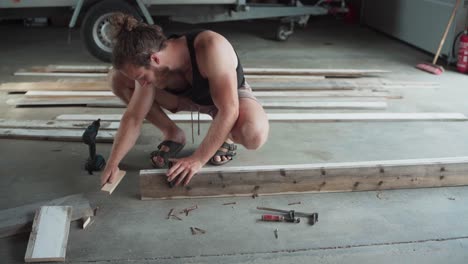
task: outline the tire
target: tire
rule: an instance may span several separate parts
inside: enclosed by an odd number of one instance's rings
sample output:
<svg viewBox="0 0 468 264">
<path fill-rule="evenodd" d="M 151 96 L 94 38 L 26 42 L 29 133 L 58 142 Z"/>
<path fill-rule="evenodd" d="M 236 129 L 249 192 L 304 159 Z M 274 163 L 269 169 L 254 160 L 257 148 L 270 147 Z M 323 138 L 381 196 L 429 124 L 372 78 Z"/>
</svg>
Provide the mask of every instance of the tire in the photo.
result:
<svg viewBox="0 0 468 264">
<path fill-rule="evenodd" d="M 123 1 L 109 0 L 105 0 L 97 3 L 89 8 L 86 14 L 82 25 L 81 32 L 82 38 L 87 49 L 94 57 L 106 62 L 110 62 L 112 51 L 110 39 L 110 32 L 109 17 L 116 12 L 121 12 L 132 15 L 141 21 L 141 17 L 135 8 L 129 4 Z"/>
</svg>

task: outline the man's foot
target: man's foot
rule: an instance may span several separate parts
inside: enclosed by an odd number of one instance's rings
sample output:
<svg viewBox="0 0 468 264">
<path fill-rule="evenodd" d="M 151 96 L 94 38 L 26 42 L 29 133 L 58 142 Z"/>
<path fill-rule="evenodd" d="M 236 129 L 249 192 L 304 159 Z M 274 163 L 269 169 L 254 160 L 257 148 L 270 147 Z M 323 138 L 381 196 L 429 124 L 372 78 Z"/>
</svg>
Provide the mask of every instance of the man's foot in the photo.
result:
<svg viewBox="0 0 468 264">
<path fill-rule="evenodd" d="M 210 160 L 211 165 L 223 165 L 227 163 L 232 160 L 232 158 L 236 155 L 236 151 L 237 147 L 232 140 L 228 139 L 227 139 Z"/>
<path fill-rule="evenodd" d="M 176 132 L 169 135 L 165 135 L 165 140 L 158 145 L 158 150 L 153 151 L 151 154 L 151 161 L 154 167 L 158 168 L 162 168 L 167 166 L 169 161 L 167 160 L 170 158 L 174 158 L 180 150 L 182 150 L 185 144 L 185 136 L 182 130 L 178 129 Z"/>
</svg>

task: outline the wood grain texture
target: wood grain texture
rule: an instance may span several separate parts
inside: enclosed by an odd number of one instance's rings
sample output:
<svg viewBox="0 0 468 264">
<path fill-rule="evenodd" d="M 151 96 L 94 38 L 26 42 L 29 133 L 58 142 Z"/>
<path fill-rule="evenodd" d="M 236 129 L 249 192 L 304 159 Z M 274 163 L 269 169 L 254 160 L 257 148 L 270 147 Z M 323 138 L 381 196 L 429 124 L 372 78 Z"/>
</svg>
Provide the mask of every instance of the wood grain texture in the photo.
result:
<svg viewBox="0 0 468 264">
<path fill-rule="evenodd" d="M 389 73 L 390 71 L 381 70 L 373 69 L 306 69 L 308 68 L 301 69 L 279 68 L 244 68 L 244 73 L 248 75 L 316 75 L 320 76 L 341 77 L 354 77 L 367 76 L 371 75 Z"/>
<path fill-rule="evenodd" d="M 11 128 L 0 128 L 0 138 L 17 139 L 45 140 L 67 141 L 82 142 L 82 135 L 84 131 L 68 129 L 33 129 Z M 96 140 L 96 142 L 107 143 L 112 143 L 117 131 L 109 130 L 103 130 L 98 133 Z"/>
<path fill-rule="evenodd" d="M 34 262 L 57 261 L 65 261 L 66 249 L 70 225 L 72 211 L 72 207 L 68 206 L 44 206 L 39 209 L 35 216 L 25 256 L 25 262 Z"/>
<path fill-rule="evenodd" d="M 108 193 L 110 195 L 114 191 L 121 181 L 125 175 L 126 173 L 126 171 L 120 170 L 118 174 L 112 183 L 108 183 L 104 184 L 102 188 L 101 187 L 101 191 Z"/>
<path fill-rule="evenodd" d="M 4 119 L 0 119 L 0 128 L 11 128 L 34 129 L 76 129 L 82 131 L 90 125 L 91 125 L 91 122 L 85 121 L 68 121 L 46 120 L 22 120 Z M 100 122 L 100 130 L 117 130 L 120 124 L 116 122 Z"/>
<path fill-rule="evenodd" d="M 397 88 L 397 89 L 410 88 L 435 88 L 440 87 L 438 83 L 431 82 L 411 81 L 393 81 L 377 79 L 359 79 L 355 80 L 345 79 L 316 79 L 316 76 L 268 76 L 255 75 L 247 77 L 247 81 L 255 91 L 264 90 L 359 90 L 366 89 L 377 90 Z M 13 82 L 0 84 L 0 91 L 11 92 L 46 91 L 110 91 L 110 84 L 105 80 L 85 79 L 80 81 L 74 80 L 47 82 L 48 81 L 32 82 Z"/>
<path fill-rule="evenodd" d="M 101 77 L 105 77 L 109 74 L 105 73 L 87 73 L 67 72 L 34 72 L 23 70 L 21 70 L 14 73 L 15 76 L 32 76 L 53 77 L 81 77 L 86 78 L 95 77 L 99 78 Z"/>
<path fill-rule="evenodd" d="M 264 109 L 384 109 L 388 106 L 386 102 L 365 102 L 367 101 L 359 102 L 360 101 L 355 102 L 351 101 L 347 102 L 321 102 L 302 100 L 298 99 L 292 100 L 276 100 L 260 99 L 259 100 Z M 114 108 L 123 108 L 127 106 L 124 103 L 118 99 L 114 98 L 105 98 L 99 99 L 88 97 L 63 98 L 59 97 L 53 98 L 30 98 L 8 99 L 7 104 L 19 107 L 37 106 L 41 106 L 45 107 L 50 106 L 82 106 L 91 107 Z"/>
<path fill-rule="evenodd" d="M 36 106 L 47 107 L 55 107 L 59 106 L 61 107 L 70 106 L 68 107 L 77 106 L 102 107 L 124 108 L 126 106 L 123 102 L 116 98 L 109 97 L 109 98 L 104 97 L 100 98 L 84 97 L 44 97 L 42 98 L 25 98 L 11 99 L 7 100 L 7 105 L 12 105 L 18 107 L 32 107 Z"/>
<path fill-rule="evenodd" d="M 466 121 L 467 117 L 461 113 L 326 113 L 322 114 L 316 113 L 267 113 L 269 121 L 279 121 L 286 122 L 293 121 L 316 122 L 369 122 L 367 121 L 380 122 L 413 121 Z M 123 115 L 117 114 L 111 114 L 93 115 L 85 114 L 81 115 L 60 115 L 55 118 L 58 120 L 72 120 L 76 121 L 81 120 L 95 120 L 99 118 L 105 121 L 119 121 Z M 168 114 L 169 118 L 174 121 L 181 122 L 188 122 L 192 120 L 190 114 Z M 209 122 L 213 119 L 208 115 L 200 114 L 200 122 Z"/>
<path fill-rule="evenodd" d="M 74 195 L 67 196 L 52 200 L 37 202 L 38 203 L 29 204 L 18 207 L 6 209 L 0 211 L 0 238 L 6 237 L 30 231 L 35 212 L 39 208 L 46 205 L 53 206 L 73 206 L 72 221 L 78 220 L 84 217 L 93 216 L 93 210 L 88 200 L 81 194 L 76 194 Z"/>
<path fill-rule="evenodd" d="M 4 83 L 0 85 L 0 91 L 11 92 L 16 92 L 39 91 L 110 91 L 110 87 L 108 82 L 104 81 L 84 82 L 50 82 L 42 81 L 40 82 L 30 82 L 8 83 Z"/>
<path fill-rule="evenodd" d="M 260 98 L 269 97 L 278 97 L 282 98 L 289 97 L 360 97 L 366 97 L 397 98 L 401 98 L 401 95 L 391 94 L 387 91 L 355 90 L 348 91 L 348 90 L 343 91 L 337 90 L 339 91 L 254 91 L 253 93 L 256 97 Z M 30 91 L 25 94 L 29 97 L 45 97 L 49 98 L 56 97 L 66 97 L 73 98 L 77 96 L 82 97 L 90 97 L 99 98 L 106 97 L 117 98 L 112 92 L 108 91 Z"/>
<path fill-rule="evenodd" d="M 245 79 L 250 83 L 252 81 L 286 81 L 307 80 L 309 81 L 314 80 L 312 81 L 320 80 L 325 80 L 325 76 L 305 76 L 301 75 L 297 76 L 293 75 L 244 75 Z"/>
<path fill-rule="evenodd" d="M 250 196 L 254 194 L 263 195 L 302 193 L 362 191 L 392 189 L 455 186 L 468 185 L 468 157 L 454 157 L 450 158 L 416 159 L 377 161 L 334 163 L 260 166 L 225 167 L 205 167 L 193 178 L 189 186 L 170 188 L 167 183 L 166 170 L 140 170 L 140 187 L 141 199 L 168 199 L 236 196 Z"/>
<path fill-rule="evenodd" d="M 306 69 L 308 68 L 301 69 L 279 68 L 253 68 L 247 67 L 243 69 L 245 75 L 312 75 L 319 76 L 342 77 L 356 77 L 387 73 L 390 71 L 374 69 Z M 91 77 L 98 76 L 106 76 L 109 70 L 109 66 L 76 65 L 50 65 L 45 67 L 38 66 L 27 69 L 21 69 L 15 72 L 14 75 L 43 76 L 87 76 Z"/>
</svg>

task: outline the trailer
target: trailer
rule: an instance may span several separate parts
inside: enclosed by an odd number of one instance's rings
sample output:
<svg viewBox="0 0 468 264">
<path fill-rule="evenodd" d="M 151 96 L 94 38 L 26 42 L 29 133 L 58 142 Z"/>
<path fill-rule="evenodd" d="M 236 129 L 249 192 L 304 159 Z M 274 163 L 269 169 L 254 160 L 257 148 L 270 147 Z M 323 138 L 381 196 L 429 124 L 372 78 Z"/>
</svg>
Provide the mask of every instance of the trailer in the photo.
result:
<svg viewBox="0 0 468 264">
<path fill-rule="evenodd" d="M 130 14 L 149 24 L 154 24 L 153 16 L 162 16 L 167 17 L 172 21 L 192 24 L 253 19 L 278 18 L 279 24 L 276 30 L 276 39 L 285 42 L 294 31 L 295 25 L 305 26 L 310 16 L 314 16 L 349 12 L 344 0 L 320 0 L 311 5 L 304 5 L 298 0 L 288 0 L 284 1 L 278 0 L 273 4 L 242 0 L 203 0 L 199 1 L 191 0 L 40 0 L 11 0 L 7 1 L 0 1 L 0 19 L 33 17 L 34 16 L 46 16 L 63 12 L 70 12 L 71 16 L 68 27 L 74 28 L 78 20 L 82 18 L 81 29 L 82 39 L 89 52 L 94 56 L 104 61 L 110 61 L 112 51 L 110 33 L 109 19 L 113 12 L 122 12 Z"/>
</svg>

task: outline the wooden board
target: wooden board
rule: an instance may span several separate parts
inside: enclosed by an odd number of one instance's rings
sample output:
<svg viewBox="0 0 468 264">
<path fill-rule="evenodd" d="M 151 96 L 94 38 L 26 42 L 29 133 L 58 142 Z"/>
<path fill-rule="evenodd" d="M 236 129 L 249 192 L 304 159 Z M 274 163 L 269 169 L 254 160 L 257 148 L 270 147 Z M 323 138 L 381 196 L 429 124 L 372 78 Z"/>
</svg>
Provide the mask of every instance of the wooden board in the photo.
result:
<svg viewBox="0 0 468 264">
<path fill-rule="evenodd" d="M 331 79 L 326 81 L 267 81 L 269 80 L 261 81 L 254 81 L 248 80 L 249 85 L 251 86 L 254 91 L 296 91 L 333 90 L 360 90 L 379 91 L 383 91 L 386 87 L 382 85 L 377 83 L 357 83 L 354 81 L 336 81 Z"/>
<path fill-rule="evenodd" d="M 93 222 L 91 217 L 85 217 L 81 219 L 82 223 L 82 229 L 85 229 Z"/>
<path fill-rule="evenodd" d="M 109 195 L 112 194 L 112 193 L 119 184 L 125 175 L 126 173 L 126 171 L 120 170 L 119 173 L 114 180 L 114 182 L 110 184 L 110 183 L 105 183 L 101 189 L 101 191 L 108 193 Z"/>
<path fill-rule="evenodd" d="M 243 69 L 245 75 L 312 75 L 321 76 L 344 77 L 355 77 L 387 73 L 390 71 L 374 69 L 308 69 L 272 68 L 250 68 L 248 67 Z M 83 76 L 88 75 L 90 78 L 93 73 L 96 76 L 107 75 L 109 68 L 108 66 L 70 65 L 50 65 L 46 67 L 34 67 L 27 69 L 18 70 L 14 75 L 45 76 L 68 76 Z"/>
<path fill-rule="evenodd" d="M 438 187 L 468 185 L 468 157 L 417 159 L 330 163 L 260 166 L 218 167 L 206 167 L 193 177 L 189 186 L 170 188 L 167 183 L 166 170 L 141 170 L 139 175 L 141 199 L 165 199 L 240 196 L 284 194 L 325 192 L 363 191 L 408 188 Z"/>
<path fill-rule="evenodd" d="M 51 77 L 81 77 L 85 78 L 94 77 L 105 77 L 109 74 L 105 73 L 85 73 L 65 72 L 38 72 L 22 71 L 18 71 L 13 74 L 16 76 L 30 76 Z"/>
<path fill-rule="evenodd" d="M 322 114 L 318 113 L 266 113 L 270 121 L 298 121 L 321 122 L 353 122 L 386 121 L 464 121 L 468 120 L 464 114 L 460 113 L 326 113 Z M 119 121 L 123 115 L 117 114 L 88 115 L 61 115 L 57 116 L 56 120 L 96 120 L 98 117 L 105 121 Z M 190 114 L 169 114 L 169 118 L 174 121 L 185 122 L 190 122 L 191 118 Z M 207 122 L 212 120 L 210 116 L 205 114 L 200 114 L 200 121 Z"/>
<path fill-rule="evenodd" d="M 244 75 L 245 79 L 250 83 L 252 81 L 291 81 L 293 82 L 297 80 L 302 80 L 302 81 L 306 80 L 308 81 L 323 80 L 327 79 L 323 76 L 310 76 L 298 75 L 300 76 L 292 75 Z"/>
<path fill-rule="evenodd" d="M 336 102 L 332 101 L 319 102 L 311 101 L 267 101 L 259 99 L 262 105 L 266 109 L 344 109 L 352 110 L 363 109 L 383 109 L 387 108 L 387 103 L 383 101 L 340 101 Z M 120 102 L 106 101 L 100 101 L 86 104 L 86 106 L 91 107 L 127 107 Z"/>
<path fill-rule="evenodd" d="M 328 101 L 319 102 L 307 101 L 272 101 L 260 100 L 263 107 L 267 109 L 351 109 L 384 109 L 387 107 L 387 103 L 383 101 L 344 101 L 340 102 Z"/>
<path fill-rule="evenodd" d="M 343 77 L 356 77 L 387 73 L 391 71 L 372 69 L 300 69 L 278 68 L 244 68 L 244 74 L 249 75 L 316 75 L 320 76 Z"/>
<path fill-rule="evenodd" d="M 358 91 L 254 91 L 253 93 L 257 98 L 297 97 L 303 98 L 306 97 L 370 97 L 393 98 L 401 98 L 401 95 L 393 95 L 385 91 L 362 91 L 356 90 Z M 74 97 L 78 96 L 82 97 L 86 96 L 93 97 L 107 97 L 116 98 L 114 94 L 110 91 L 31 91 L 26 94 L 30 97 L 46 97 L 50 98 L 55 97 Z"/>
<path fill-rule="evenodd" d="M 69 98 L 59 97 L 50 97 L 48 98 L 27 98 L 11 99 L 7 100 L 7 104 L 18 107 L 33 107 L 37 106 L 46 107 L 62 107 L 66 106 L 71 107 L 78 106 L 101 107 L 106 107 L 123 108 L 127 106 L 119 99 L 115 98 L 108 98 L 104 97 L 100 98 L 84 97 Z"/>
<path fill-rule="evenodd" d="M 41 66 L 39 66 L 31 67 L 30 71 L 39 72 L 71 72 L 92 73 L 106 73 L 111 69 L 111 65 L 49 65 L 45 67 Z"/>
<path fill-rule="evenodd" d="M 10 128 L 0 128 L 0 138 L 17 139 L 47 140 L 65 141 L 69 141 L 82 142 L 82 135 L 84 131 L 71 129 L 67 130 L 55 129 L 32 129 Z M 99 132 L 96 139 L 96 142 L 105 143 L 112 143 L 117 131 L 105 130 Z"/>
<path fill-rule="evenodd" d="M 51 98 L 47 99 L 33 98 L 11 99 L 7 100 L 7 104 L 19 107 L 38 106 L 80 106 L 95 107 L 118 108 L 127 107 L 124 103 L 118 99 L 112 98 L 105 98 L 97 99 L 88 97 L 88 98 L 77 97 L 77 98 L 59 98 Z M 270 101 L 260 98 L 259 100 L 265 109 L 384 109 L 388 106 L 386 102 L 331 102 L 299 101 L 286 100 L 278 101 Z"/>
<path fill-rule="evenodd" d="M 94 216 L 93 210 L 88 200 L 81 194 L 76 194 L 74 195 L 67 196 L 52 200 L 42 201 L 13 208 L 5 209 L 0 211 L 0 238 L 11 236 L 17 234 L 28 232 L 31 230 L 32 223 L 34 216 L 36 210 L 42 206 L 46 205 L 53 206 L 73 206 L 72 221 L 78 220 L 84 217 Z"/>
<path fill-rule="evenodd" d="M 71 91 L 69 90 L 78 91 L 110 91 L 110 87 L 108 83 L 104 81 L 82 82 L 48 82 L 43 81 L 39 82 L 30 82 L 8 83 L 4 83 L 0 85 L 0 91 L 12 92 L 16 92 L 39 91 Z"/>
<path fill-rule="evenodd" d="M 72 211 L 72 207 L 66 206 L 42 206 L 36 214 L 34 220 L 33 225 L 28 244 L 25 257 L 25 262 L 34 262 L 57 261 L 65 261 L 66 249 L 68 241 L 68 236 L 70 228 L 70 222 Z"/>
<path fill-rule="evenodd" d="M 316 78 L 316 76 L 281 76 L 282 78 L 275 76 L 256 78 L 254 74 L 246 80 L 252 86 L 254 90 L 342 90 L 365 89 L 370 89 L 377 90 L 399 88 L 397 89 L 410 88 L 434 88 L 439 87 L 439 84 L 432 82 L 404 81 L 392 81 L 377 79 L 351 80 L 347 79 L 323 79 L 311 80 L 306 78 Z M 0 91 L 11 92 L 44 91 L 110 91 L 110 87 L 108 82 L 104 80 L 89 79 L 79 81 L 75 80 L 71 80 L 51 82 L 42 81 L 38 82 L 24 82 L 6 83 L 0 84 Z"/>
<path fill-rule="evenodd" d="M 27 97 L 80 97 L 108 97 L 115 98 L 116 96 L 110 91 L 29 91 L 25 93 L 26 98 Z"/>
<path fill-rule="evenodd" d="M 87 121 L 68 121 L 46 120 L 14 120 L 0 119 L 0 128 L 11 128 L 34 129 L 76 129 L 82 131 L 88 127 L 92 123 Z M 100 130 L 117 130 L 119 127 L 119 123 L 113 122 L 107 122 L 103 121 L 105 122 L 100 122 Z"/>
</svg>

